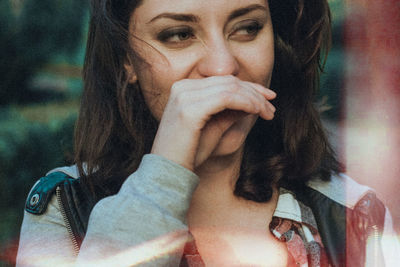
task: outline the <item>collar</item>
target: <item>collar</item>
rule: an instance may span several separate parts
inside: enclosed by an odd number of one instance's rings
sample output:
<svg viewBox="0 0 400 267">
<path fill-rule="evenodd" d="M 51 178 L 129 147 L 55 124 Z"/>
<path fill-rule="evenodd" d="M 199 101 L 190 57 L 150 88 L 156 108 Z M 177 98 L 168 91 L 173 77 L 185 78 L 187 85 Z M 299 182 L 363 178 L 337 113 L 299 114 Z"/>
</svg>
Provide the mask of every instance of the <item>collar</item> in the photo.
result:
<svg viewBox="0 0 400 267">
<path fill-rule="evenodd" d="M 271 223 L 269 225 L 270 232 L 281 242 L 285 242 L 289 253 L 291 265 L 290 263 L 289 266 L 300 266 L 304 267 L 311 266 L 328 266 L 326 254 L 319 234 L 317 225 L 311 208 L 307 206 L 296 198 L 294 193 L 284 188 L 280 188 L 277 206 L 274 212 Z"/>
<path fill-rule="evenodd" d="M 274 212 L 273 216 L 278 218 L 287 219 L 300 224 L 304 224 L 311 228 L 312 232 L 317 232 L 318 230 L 317 224 L 312 212 L 311 208 L 307 206 L 300 201 L 297 200 L 293 192 L 283 188 L 280 188 L 279 193 L 278 201 L 277 202 L 277 206 Z"/>
</svg>

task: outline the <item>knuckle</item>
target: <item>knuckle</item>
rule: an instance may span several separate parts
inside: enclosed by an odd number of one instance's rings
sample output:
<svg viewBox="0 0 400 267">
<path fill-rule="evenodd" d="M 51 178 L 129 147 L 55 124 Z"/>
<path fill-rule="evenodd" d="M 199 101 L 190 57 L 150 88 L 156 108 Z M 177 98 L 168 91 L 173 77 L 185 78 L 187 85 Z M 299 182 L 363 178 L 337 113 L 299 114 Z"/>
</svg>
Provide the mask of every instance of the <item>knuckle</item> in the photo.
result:
<svg viewBox="0 0 400 267">
<path fill-rule="evenodd" d="M 229 91 L 224 90 L 219 93 L 219 96 L 222 102 L 226 103 L 230 103 L 233 99 L 233 94 Z"/>
<path fill-rule="evenodd" d="M 177 115 L 177 119 L 182 122 L 186 125 L 190 125 L 193 123 L 194 123 L 195 118 L 194 116 L 194 112 L 192 112 L 187 108 L 182 106 L 178 108 Z"/>
<path fill-rule="evenodd" d="M 186 100 L 186 96 L 184 91 L 177 91 L 179 92 L 175 92 L 174 97 L 174 103 L 177 107 L 181 107 L 185 105 L 184 104 Z"/>
<path fill-rule="evenodd" d="M 171 90 L 171 95 L 177 95 L 179 93 L 181 86 L 181 81 L 177 82 L 176 82 L 172 85 Z"/>
<path fill-rule="evenodd" d="M 236 79 L 233 83 L 231 88 L 233 93 L 237 94 L 241 89 L 241 85 L 239 81 L 237 80 Z"/>
<path fill-rule="evenodd" d="M 231 75 L 228 76 L 227 75 L 225 79 L 229 82 L 236 83 L 238 82 L 238 80 L 235 76 Z"/>
<path fill-rule="evenodd" d="M 176 95 L 177 95 L 178 91 L 179 91 L 178 86 L 176 83 L 174 83 L 171 88 L 170 90 L 170 94 L 172 97 Z"/>
<path fill-rule="evenodd" d="M 247 104 L 251 110 L 252 109 L 255 113 L 259 113 L 263 111 L 262 106 L 261 107 L 259 102 L 251 103 L 247 102 Z"/>
<path fill-rule="evenodd" d="M 184 91 L 185 87 L 187 87 L 186 82 L 187 84 L 187 79 L 183 79 L 185 80 L 180 80 L 173 83 L 171 87 L 171 94 L 175 95 L 181 93 L 179 92 Z"/>
<path fill-rule="evenodd" d="M 220 80 L 221 78 L 221 76 L 209 76 L 211 77 L 207 77 L 206 79 L 211 82 L 216 82 Z"/>
<path fill-rule="evenodd" d="M 180 107 L 179 109 L 178 107 L 177 113 L 178 119 L 182 121 L 186 121 L 187 117 L 186 119 L 187 114 L 188 113 L 186 113 L 184 108 Z"/>
</svg>

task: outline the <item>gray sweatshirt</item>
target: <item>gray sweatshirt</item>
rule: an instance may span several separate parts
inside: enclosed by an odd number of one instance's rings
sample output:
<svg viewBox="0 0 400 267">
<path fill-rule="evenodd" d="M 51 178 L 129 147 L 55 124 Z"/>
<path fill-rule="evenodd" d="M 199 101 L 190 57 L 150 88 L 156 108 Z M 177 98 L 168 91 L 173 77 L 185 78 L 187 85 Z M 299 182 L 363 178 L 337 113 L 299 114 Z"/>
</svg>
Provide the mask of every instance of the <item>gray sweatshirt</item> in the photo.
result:
<svg viewBox="0 0 400 267">
<path fill-rule="evenodd" d="M 103 199 L 96 204 L 92 211 L 90 216 L 86 235 L 78 256 L 76 254 L 60 210 L 59 203 L 54 195 L 45 213 L 39 216 L 25 212 L 21 232 L 20 244 L 17 259 L 17 266 L 129 266 L 133 265 L 154 266 L 178 266 L 183 252 L 183 247 L 188 237 L 188 230 L 185 217 L 190 204 L 191 196 L 198 183 L 198 176 L 181 166 L 159 156 L 150 154 L 144 156 L 138 170 L 128 177 L 117 194 Z M 76 168 L 55 169 L 54 171 L 63 171 L 74 177 L 78 176 Z"/>
</svg>

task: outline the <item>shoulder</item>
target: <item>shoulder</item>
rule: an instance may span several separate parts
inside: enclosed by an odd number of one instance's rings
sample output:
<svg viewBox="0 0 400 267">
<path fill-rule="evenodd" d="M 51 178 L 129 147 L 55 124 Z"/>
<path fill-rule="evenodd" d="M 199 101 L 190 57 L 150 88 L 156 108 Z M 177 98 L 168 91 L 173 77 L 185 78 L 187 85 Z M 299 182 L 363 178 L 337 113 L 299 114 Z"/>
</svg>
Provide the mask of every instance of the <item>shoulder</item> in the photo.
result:
<svg viewBox="0 0 400 267">
<path fill-rule="evenodd" d="M 316 179 L 308 181 L 306 189 L 303 187 L 305 197 L 313 212 L 317 221 L 318 226 L 321 230 L 320 235 L 325 241 L 325 245 L 333 260 L 341 266 L 346 265 L 352 266 L 369 259 L 368 255 L 375 255 L 377 251 L 369 251 L 370 248 L 376 250 L 375 245 L 385 245 L 384 254 L 391 254 L 386 245 L 385 236 L 393 236 L 393 230 L 390 213 L 381 200 L 377 198 L 374 190 L 367 186 L 360 184 L 345 174 L 339 174 L 337 175 L 332 175 L 330 181 L 324 181 L 320 179 Z M 372 237 L 376 242 L 373 246 L 369 248 L 366 242 Z M 352 256 L 345 259 L 339 255 L 351 254 Z M 392 258 L 385 255 L 386 260 Z"/>
<path fill-rule="evenodd" d="M 63 167 L 54 169 L 47 173 L 46 176 L 40 178 L 34 185 L 28 195 L 25 205 L 25 210 L 32 214 L 42 214 L 46 211 L 48 204 L 53 196 L 58 186 L 66 182 L 70 182 L 78 178 L 78 172 L 76 166 L 70 166 L 68 167 Z"/>
<path fill-rule="evenodd" d="M 307 186 L 311 190 L 307 190 L 310 195 L 311 202 L 317 209 L 335 211 L 341 211 L 342 216 L 347 216 L 349 221 L 357 222 L 364 219 L 368 218 L 370 224 L 377 225 L 382 229 L 386 219 L 388 216 L 388 209 L 384 204 L 377 196 L 374 190 L 367 186 L 358 183 L 343 173 L 337 175 L 332 175 L 330 181 L 324 181 L 317 179 L 307 182 Z"/>
<path fill-rule="evenodd" d="M 353 209 L 365 198 L 369 196 L 375 196 L 375 191 L 369 187 L 365 185 L 360 184 L 348 176 L 342 173 L 332 175 L 330 181 L 324 181 L 320 179 L 314 179 L 307 182 L 307 186 L 318 192 L 324 196 L 337 203 L 348 208 Z"/>
</svg>

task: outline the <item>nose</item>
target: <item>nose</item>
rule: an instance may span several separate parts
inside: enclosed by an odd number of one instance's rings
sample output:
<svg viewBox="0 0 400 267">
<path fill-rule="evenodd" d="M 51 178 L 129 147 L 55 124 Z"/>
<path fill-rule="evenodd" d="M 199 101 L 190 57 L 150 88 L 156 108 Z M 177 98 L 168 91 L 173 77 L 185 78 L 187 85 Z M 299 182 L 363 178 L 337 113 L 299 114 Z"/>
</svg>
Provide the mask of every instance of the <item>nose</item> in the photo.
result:
<svg viewBox="0 0 400 267">
<path fill-rule="evenodd" d="M 217 40 L 210 45 L 209 43 L 205 48 L 204 53 L 202 57 L 198 63 L 198 71 L 201 76 L 205 77 L 216 76 L 233 75 L 237 75 L 239 71 L 239 65 L 237 60 L 225 40 Z"/>
</svg>

